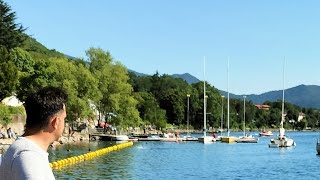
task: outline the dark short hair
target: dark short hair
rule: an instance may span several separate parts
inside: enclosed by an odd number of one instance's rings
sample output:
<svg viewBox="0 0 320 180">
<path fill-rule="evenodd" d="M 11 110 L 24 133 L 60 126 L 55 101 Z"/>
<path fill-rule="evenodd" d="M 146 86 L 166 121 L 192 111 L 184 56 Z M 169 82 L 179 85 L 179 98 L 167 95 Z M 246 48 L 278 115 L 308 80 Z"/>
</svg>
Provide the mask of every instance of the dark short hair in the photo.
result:
<svg viewBox="0 0 320 180">
<path fill-rule="evenodd" d="M 48 87 L 45 87 L 36 92 L 29 95 L 26 99 L 25 104 L 24 104 L 27 116 L 26 123 L 26 129 L 31 129 L 40 130 L 47 126 L 49 123 L 49 119 L 54 115 L 60 111 L 64 109 L 63 108 L 67 101 L 68 97 L 65 91 L 61 88 L 55 87 L 50 87 L 52 86 Z"/>
</svg>

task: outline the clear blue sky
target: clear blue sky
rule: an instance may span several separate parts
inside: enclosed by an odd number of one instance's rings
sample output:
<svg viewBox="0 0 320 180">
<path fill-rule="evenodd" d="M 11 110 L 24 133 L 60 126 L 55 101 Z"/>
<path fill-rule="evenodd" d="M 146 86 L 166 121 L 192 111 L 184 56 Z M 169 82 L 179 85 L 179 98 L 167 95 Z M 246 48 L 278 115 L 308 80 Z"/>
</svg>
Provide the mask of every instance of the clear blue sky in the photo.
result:
<svg viewBox="0 0 320 180">
<path fill-rule="evenodd" d="M 85 51 L 92 47 L 99 47 L 111 53 L 115 59 L 119 61 L 128 68 L 146 74 L 154 74 L 157 70 L 161 74 L 189 73 L 202 80 L 203 76 L 203 57 L 206 56 L 206 79 L 212 85 L 222 90 L 227 90 L 227 57 L 230 56 L 229 91 L 236 94 L 259 94 L 269 91 L 282 89 L 282 62 L 284 55 L 286 59 L 286 89 L 302 84 L 311 85 L 320 85 L 320 1 L 276 0 L 204 0 L 200 1 L 192 0 L 163 0 L 159 1 L 141 0 L 116 0 L 112 1 L 100 0 L 54 0 L 49 1 L 37 0 L 5 0 L 17 14 L 17 22 L 21 23 L 28 28 L 27 33 L 49 48 L 72 56 L 86 58 Z"/>
</svg>

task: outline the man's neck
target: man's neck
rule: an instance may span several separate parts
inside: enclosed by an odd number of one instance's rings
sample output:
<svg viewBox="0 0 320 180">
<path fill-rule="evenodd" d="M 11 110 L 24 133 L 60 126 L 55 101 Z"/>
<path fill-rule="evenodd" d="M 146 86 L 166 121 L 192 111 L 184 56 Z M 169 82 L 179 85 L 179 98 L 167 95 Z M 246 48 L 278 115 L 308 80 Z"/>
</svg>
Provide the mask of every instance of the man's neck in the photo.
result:
<svg viewBox="0 0 320 180">
<path fill-rule="evenodd" d="M 30 133 L 26 132 L 26 133 L 22 135 L 23 137 L 27 138 L 32 141 L 36 144 L 42 149 L 45 151 L 47 151 L 48 148 L 51 143 L 52 143 L 50 139 L 51 139 L 46 133 L 42 132 L 34 133 Z"/>
</svg>

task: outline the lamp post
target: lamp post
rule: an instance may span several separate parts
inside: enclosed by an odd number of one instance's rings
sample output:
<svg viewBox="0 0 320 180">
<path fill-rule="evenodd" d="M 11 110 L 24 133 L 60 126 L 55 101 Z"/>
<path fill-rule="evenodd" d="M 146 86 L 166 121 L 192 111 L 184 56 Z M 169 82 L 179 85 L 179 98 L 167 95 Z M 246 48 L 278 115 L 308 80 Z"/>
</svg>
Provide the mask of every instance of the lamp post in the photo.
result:
<svg viewBox="0 0 320 180">
<path fill-rule="evenodd" d="M 221 127 L 220 132 L 221 130 L 221 135 L 222 137 L 223 125 L 223 111 L 224 113 L 223 108 L 223 102 L 224 96 L 221 96 L 221 104 L 222 108 L 221 115 Z"/>
<path fill-rule="evenodd" d="M 243 96 L 244 100 L 244 112 L 243 116 L 244 122 L 243 126 L 244 132 L 244 137 L 245 135 L 245 103 L 246 99 L 245 101 L 246 97 L 247 96 Z"/>
<path fill-rule="evenodd" d="M 189 102 L 190 94 L 187 94 L 187 139 L 189 136 Z"/>
</svg>

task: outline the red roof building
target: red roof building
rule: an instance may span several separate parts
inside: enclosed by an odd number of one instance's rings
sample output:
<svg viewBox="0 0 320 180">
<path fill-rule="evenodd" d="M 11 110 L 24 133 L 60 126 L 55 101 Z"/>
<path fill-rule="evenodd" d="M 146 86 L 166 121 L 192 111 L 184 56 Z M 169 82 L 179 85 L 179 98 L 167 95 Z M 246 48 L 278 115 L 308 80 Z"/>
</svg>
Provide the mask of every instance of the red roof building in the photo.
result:
<svg viewBox="0 0 320 180">
<path fill-rule="evenodd" d="M 268 105 L 262 105 L 256 104 L 255 106 L 259 109 L 269 110 L 270 108 L 270 106 Z"/>
</svg>

